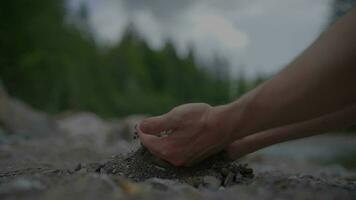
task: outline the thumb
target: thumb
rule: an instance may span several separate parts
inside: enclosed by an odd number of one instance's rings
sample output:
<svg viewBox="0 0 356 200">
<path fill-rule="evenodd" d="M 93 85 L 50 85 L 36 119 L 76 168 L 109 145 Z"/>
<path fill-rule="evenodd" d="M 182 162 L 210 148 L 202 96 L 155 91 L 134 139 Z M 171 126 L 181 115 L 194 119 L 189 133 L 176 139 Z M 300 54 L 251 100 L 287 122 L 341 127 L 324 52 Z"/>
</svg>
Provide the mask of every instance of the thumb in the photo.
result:
<svg viewBox="0 0 356 200">
<path fill-rule="evenodd" d="M 173 128 L 172 120 L 169 120 L 167 116 L 168 115 L 160 115 L 162 116 L 151 117 L 144 120 L 139 124 L 139 128 L 143 133 L 148 134 L 154 135 L 158 134 L 163 131 L 169 130 Z"/>
</svg>

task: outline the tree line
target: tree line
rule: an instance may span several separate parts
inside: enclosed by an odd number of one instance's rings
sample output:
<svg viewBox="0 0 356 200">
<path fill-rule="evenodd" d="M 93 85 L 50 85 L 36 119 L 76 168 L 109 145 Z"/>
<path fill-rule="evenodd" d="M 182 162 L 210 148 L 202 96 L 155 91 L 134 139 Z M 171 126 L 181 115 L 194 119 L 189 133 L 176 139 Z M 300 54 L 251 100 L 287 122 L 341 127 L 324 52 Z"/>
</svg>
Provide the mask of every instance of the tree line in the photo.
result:
<svg viewBox="0 0 356 200">
<path fill-rule="evenodd" d="M 68 110 L 90 110 L 102 116 L 121 116 L 136 113 L 158 114 L 165 112 L 176 105 L 189 102 L 206 102 L 214 105 L 228 102 L 252 88 L 264 79 L 260 77 L 255 80 L 248 80 L 242 75 L 235 80 L 230 78 L 226 62 L 216 62 L 212 68 L 205 67 L 198 63 L 192 49 L 185 58 L 178 55 L 172 42 L 168 41 L 161 50 L 152 50 L 145 41 L 135 31 L 133 27 L 129 26 L 119 43 L 112 47 L 103 49 L 96 44 L 89 31 L 84 32 L 75 25 L 66 23 L 66 8 L 63 1 L 55 0 L 13 0 L 2 2 L 0 8 L 0 78 L 10 94 L 25 101 L 36 108 L 52 113 L 56 113 Z"/>
</svg>

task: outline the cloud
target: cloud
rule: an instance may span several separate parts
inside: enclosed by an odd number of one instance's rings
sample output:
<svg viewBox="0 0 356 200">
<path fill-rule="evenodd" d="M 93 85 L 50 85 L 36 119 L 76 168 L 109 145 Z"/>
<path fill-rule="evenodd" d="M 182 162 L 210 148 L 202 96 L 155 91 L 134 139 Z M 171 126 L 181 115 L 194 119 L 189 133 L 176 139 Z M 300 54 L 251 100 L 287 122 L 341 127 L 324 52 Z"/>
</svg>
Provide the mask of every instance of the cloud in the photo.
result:
<svg viewBox="0 0 356 200">
<path fill-rule="evenodd" d="M 126 28 L 129 21 L 129 17 L 121 1 L 115 0 L 95 1 L 97 0 L 87 0 L 89 3 L 91 9 L 90 13 L 90 24 L 93 30 L 98 41 L 106 45 L 112 45 L 119 41 Z"/>
<path fill-rule="evenodd" d="M 214 57 L 214 55 L 229 56 L 227 57 L 233 56 L 232 53 L 236 55 L 248 46 L 249 40 L 247 35 L 226 18 L 209 7 L 197 5 L 186 12 L 182 19 L 183 22 L 178 31 L 174 30 L 172 34 L 176 40 L 183 53 L 188 51 L 190 45 L 193 45 L 200 57 L 204 59 L 208 59 Z"/>
<path fill-rule="evenodd" d="M 316 0 L 312 1 L 306 0 L 272 0 L 268 1 L 262 0 L 249 1 L 245 0 L 181 0 L 177 1 L 169 0 L 87 0 L 90 4 L 92 9 L 91 23 L 99 41 L 106 44 L 113 44 L 118 41 L 128 23 L 133 23 L 141 34 L 146 38 L 150 46 L 154 48 L 161 48 L 165 40 L 169 39 L 175 43 L 177 49 L 181 55 L 187 54 L 188 50 L 193 46 L 199 59 L 207 61 L 212 58 L 214 54 L 219 54 L 227 58 L 231 63 L 235 73 L 239 72 L 242 66 L 245 66 L 245 72 L 251 75 L 262 72 L 269 73 L 274 73 L 289 62 L 311 43 L 320 33 L 327 19 L 330 0 Z"/>
</svg>

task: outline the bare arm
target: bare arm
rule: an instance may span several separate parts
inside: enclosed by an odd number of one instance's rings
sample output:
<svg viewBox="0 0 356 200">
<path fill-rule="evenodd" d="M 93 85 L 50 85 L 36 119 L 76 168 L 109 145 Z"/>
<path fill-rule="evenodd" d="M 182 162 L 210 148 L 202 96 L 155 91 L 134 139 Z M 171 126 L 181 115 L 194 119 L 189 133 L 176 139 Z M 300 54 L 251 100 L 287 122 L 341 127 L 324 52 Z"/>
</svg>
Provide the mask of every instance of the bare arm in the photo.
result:
<svg viewBox="0 0 356 200">
<path fill-rule="evenodd" d="M 288 66 L 273 78 L 231 104 L 214 107 L 203 103 L 180 105 L 164 115 L 146 119 L 140 124 L 138 132 L 142 143 L 154 154 L 176 165 L 190 165 L 207 157 L 225 148 L 234 141 L 252 134 L 277 127 L 305 121 L 335 112 L 356 103 L 356 7 L 335 24 Z M 173 134 L 162 138 L 157 136 L 158 132 L 171 129 Z M 342 125 L 348 126 L 349 118 Z M 333 121 L 329 123 L 337 123 Z"/>
<path fill-rule="evenodd" d="M 310 119 L 336 111 L 356 102 L 356 7 L 350 13 L 345 16 L 335 24 L 295 60 L 273 78 L 232 104 L 225 106 L 224 116 L 228 116 L 230 125 L 234 130 L 235 138 L 239 138 L 254 133 L 268 129 Z"/>
<path fill-rule="evenodd" d="M 348 126 L 351 124 L 356 124 L 356 104 L 355 104 L 342 110 L 313 119 L 306 121 L 297 123 L 264 131 L 245 137 L 241 139 L 237 140 L 228 146 L 227 151 L 229 158 L 236 159 L 265 147 L 278 143 L 286 141 L 310 136 L 326 132 L 340 129 Z"/>
</svg>

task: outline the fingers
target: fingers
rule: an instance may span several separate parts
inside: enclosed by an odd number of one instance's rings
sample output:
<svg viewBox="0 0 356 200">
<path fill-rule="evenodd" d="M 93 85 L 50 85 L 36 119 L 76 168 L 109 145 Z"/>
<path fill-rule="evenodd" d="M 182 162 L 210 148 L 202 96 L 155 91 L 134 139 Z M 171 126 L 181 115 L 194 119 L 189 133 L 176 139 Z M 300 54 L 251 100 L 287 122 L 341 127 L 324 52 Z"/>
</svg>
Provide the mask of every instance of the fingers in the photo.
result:
<svg viewBox="0 0 356 200">
<path fill-rule="evenodd" d="M 151 153 L 158 157 L 162 157 L 161 152 L 161 147 L 162 143 L 161 138 L 160 138 L 156 136 L 143 133 L 140 129 L 139 127 L 137 131 L 143 145 L 149 149 Z"/>
<path fill-rule="evenodd" d="M 139 128 L 143 133 L 153 135 L 159 134 L 160 132 L 173 129 L 174 127 L 174 121 L 169 119 L 168 115 L 166 114 L 164 115 L 153 117 L 148 118 L 144 120 L 139 124 Z"/>
</svg>

